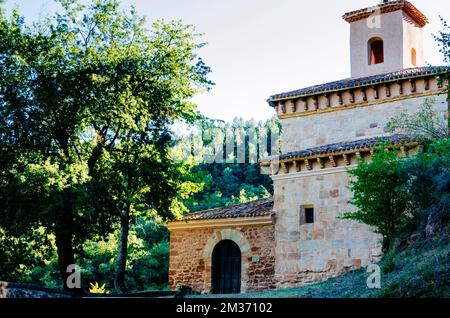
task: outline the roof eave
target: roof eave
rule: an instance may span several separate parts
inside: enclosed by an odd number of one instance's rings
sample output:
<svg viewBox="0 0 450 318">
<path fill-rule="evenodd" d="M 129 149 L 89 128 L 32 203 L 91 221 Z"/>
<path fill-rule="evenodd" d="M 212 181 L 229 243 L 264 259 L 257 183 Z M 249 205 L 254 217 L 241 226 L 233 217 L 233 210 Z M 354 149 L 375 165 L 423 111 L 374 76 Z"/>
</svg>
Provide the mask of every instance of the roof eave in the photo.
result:
<svg viewBox="0 0 450 318">
<path fill-rule="evenodd" d="M 311 96 L 319 95 L 327 93 L 332 93 L 344 91 L 351 89 L 365 87 L 373 85 L 377 85 L 391 82 L 395 82 L 399 80 L 406 80 L 423 77 L 440 75 L 449 72 L 449 68 L 444 66 L 440 67 L 435 67 L 439 69 L 432 72 L 420 74 L 415 74 L 408 76 L 399 76 L 391 78 L 384 80 L 377 80 L 365 82 L 358 84 L 350 85 L 345 87 L 339 88 L 333 88 L 321 90 L 315 92 L 311 92 L 302 94 L 295 94 L 291 92 L 282 93 L 273 95 L 267 101 L 270 107 L 276 107 L 278 102 L 283 101 L 294 99 L 305 98 Z M 324 85 L 328 83 L 322 84 Z M 286 96 L 279 96 L 284 95 Z"/>
<path fill-rule="evenodd" d="M 231 218 L 211 219 L 203 219 L 184 221 L 171 222 L 166 225 L 170 231 L 181 230 L 187 230 L 209 228 L 222 228 L 226 227 L 247 226 L 258 226 L 269 225 L 273 224 L 272 218 L 270 214 L 266 215 L 250 217 L 235 217 Z"/>
<path fill-rule="evenodd" d="M 429 23 L 428 18 L 416 7 L 408 1 L 393 1 L 375 6 L 353 11 L 345 13 L 342 18 L 349 23 L 351 23 L 367 18 L 377 10 L 379 10 L 382 14 L 401 10 L 410 16 L 420 27 L 424 27 L 425 25 Z"/>
</svg>

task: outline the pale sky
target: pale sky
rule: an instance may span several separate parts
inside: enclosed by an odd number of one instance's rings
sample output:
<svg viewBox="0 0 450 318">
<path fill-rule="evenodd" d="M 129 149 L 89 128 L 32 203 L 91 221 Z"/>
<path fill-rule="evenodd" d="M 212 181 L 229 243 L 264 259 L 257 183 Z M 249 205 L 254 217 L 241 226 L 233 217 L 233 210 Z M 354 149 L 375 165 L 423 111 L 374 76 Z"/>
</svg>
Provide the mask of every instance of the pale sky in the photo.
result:
<svg viewBox="0 0 450 318">
<path fill-rule="evenodd" d="M 266 99 L 273 94 L 350 77 L 349 42 L 349 24 L 340 18 L 345 12 L 372 6 L 382 1 L 376 0 L 180 0 L 122 0 L 123 7 L 135 4 L 140 14 L 147 16 L 148 24 L 162 18 L 167 20 L 182 19 L 184 23 L 196 25 L 198 31 L 205 34 L 203 40 L 209 44 L 200 50 L 199 54 L 212 69 L 211 78 L 216 84 L 211 92 L 200 95 L 194 99 L 202 113 L 208 117 L 230 121 L 235 117 L 242 117 L 248 119 L 264 120 L 274 115 L 273 109 L 266 104 Z M 442 65 L 443 61 L 432 35 L 442 28 L 438 16 L 450 22 L 450 0 L 409 0 L 429 18 L 430 22 L 426 27 L 424 34 L 426 62 L 433 65 Z M 6 7 L 9 11 L 16 3 L 28 22 L 51 13 L 57 8 L 52 0 L 6 0 Z"/>
</svg>

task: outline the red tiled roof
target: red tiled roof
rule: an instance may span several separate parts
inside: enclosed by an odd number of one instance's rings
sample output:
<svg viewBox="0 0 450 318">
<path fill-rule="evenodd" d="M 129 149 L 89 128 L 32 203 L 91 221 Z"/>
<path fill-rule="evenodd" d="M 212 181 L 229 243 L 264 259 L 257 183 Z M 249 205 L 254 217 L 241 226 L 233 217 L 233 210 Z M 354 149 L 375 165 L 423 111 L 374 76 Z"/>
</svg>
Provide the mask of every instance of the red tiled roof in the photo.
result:
<svg viewBox="0 0 450 318">
<path fill-rule="evenodd" d="M 395 135 L 387 136 L 373 137 L 350 141 L 346 141 L 337 143 L 320 146 L 303 150 L 291 152 L 280 155 L 280 160 L 296 158 L 301 158 L 313 156 L 333 153 L 346 151 L 351 150 L 355 150 L 376 147 L 382 145 L 400 145 L 414 142 L 413 138 L 405 135 L 397 134 L 393 134 Z"/>
<path fill-rule="evenodd" d="M 246 217 L 253 217 L 271 215 L 273 208 L 273 198 L 266 198 L 268 199 L 263 199 L 246 203 L 231 206 L 227 207 L 219 208 L 203 211 L 187 214 L 183 219 L 183 221 L 193 221 L 197 220 L 218 219 L 233 218 Z"/>
<path fill-rule="evenodd" d="M 435 76 L 448 73 L 450 68 L 446 66 L 431 66 L 427 67 L 421 67 L 404 69 L 399 71 L 359 78 L 351 78 L 327 83 L 278 94 L 271 96 L 267 101 L 271 107 L 276 107 L 277 102 L 285 99 L 298 98 L 311 95 L 316 95 L 331 92 L 361 87 L 394 81 L 411 79 L 424 76 Z"/>
<path fill-rule="evenodd" d="M 350 23 L 363 19 L 368 18 L 374 12 L 377 7 L 381 14 L 402 10 L 412 18 L 420 27 L 424 27 L 428 22 L 428 20 L 426 16 L 411 3 L 407 1 L 401 0 L 399 1 L 390 1 L 379 5 L 374 7 L 362 9 L 350 12 L 344 14 L 343 19 Z"/>
</svg>

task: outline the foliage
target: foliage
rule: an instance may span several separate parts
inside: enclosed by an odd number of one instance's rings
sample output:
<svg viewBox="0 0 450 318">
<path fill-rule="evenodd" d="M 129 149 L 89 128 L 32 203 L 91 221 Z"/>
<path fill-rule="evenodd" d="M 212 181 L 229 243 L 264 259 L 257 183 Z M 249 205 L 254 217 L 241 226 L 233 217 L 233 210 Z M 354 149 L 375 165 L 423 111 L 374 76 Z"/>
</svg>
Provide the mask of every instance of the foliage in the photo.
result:
<svg viewBox="0 0 450 318">
<path fill-rule="evenodd" d="M 435 103 L 435 99 L 426 99 L 426 100 L 419 110 L 419 111 L 411 115 L 407 112 L 403 112 L 399 115 L 390 119 L 387 125 L 387 131 L 394 132 L 394 131 L 403 133 L 422 143 L 429 143 L 435 140 L 447 137 L 449 134 L 449 126 L 444 117 L 439 115 L 434 108 Z"/>
<path fill-rule="evenodd" d="M 30 276 L 34 268 L 47 265 L 53 256 L 54 239 L 50 236 L 46 234 L 44 229 L 42 228 L 33 229 L 29 234 L 24 234 L 19 237 L 9 236 L 5 235 L 5 231 L 0 228 L 0 280 L 11 281 L 32 282 L 31 276 Z"/>
<path fill-rule="evenodd" d="M 412 157 L 400 159 L 392 152 L 381 151 L 373 156 L 373 160 L 369 163 L 361 162 L 359 166 L 350 172 L 356 179 L 349 184 L 354 195 L 354 199 L 350 202 L 357 206 L 358 212 L 344 214 L 343 218 L 352 218 L 374 226 L 383 236 L 387 244 L 395 236 L 415 229 L 424 233 L 429 236 L 440 230 L 448 220 L 450 211 L 450 158 L 449 128 L 443 117 L 434 110 L 434 100 L 427 100 L 420 110 L 413 114 L 403 113 L 391 119 L 387 125 L 388 131 L 405 133 L 425 147 L 424 151 Z"/>
<path fill-rule="evenodd" d="M 205 175 L 203 179 L 204 185 L 202 190 L 191 197 L 186 203 L 190 211 L 198 211 L 203 210 L 240 203 L 244 203 L 249 201 L 271 196 L 272 187 L 269 176 L 260 174 L 259 167 L 255 164 L 214 164 L 201 164 L 193 168 L 193 172 L 201 172 Z"/>
<path fill-rule="evenodd" d="M 403 186 L 408 192 L 414 214 L 418 221 L 420 231 L 424 231 L 427 236 L 434 235 L 437 231 L 442 230 L 443 225 L 448 223 L 450 216 L 450 138 L 445 138 L 436 141 L 430 144 L 425 151 L 420 153 L 416 156 L 403 161 L 398 173 L 408 176 L 408 182 Z"/>
<path fill-rule="evenodd" d="M 75 252 L 80 257 L 84 241 L 107 236 L 120 218 L 123 231 L 119 271 L 123 273 L 126 254 L 128 223 L 134 214 L 158 214 L 167 220 L 184 212 L 183 200 L 199 187 L 189 180 L 188 166 L 176 163 L 172 160 L 167 149 L 171 144 L 171 125 L 176 120 L 191 121 L 198 116 L 195 107 L 189 100 L 196 92 L 212 87 L 206 76 L 210 70 L 196 54 L 196 50 L 201 47 L 194 29 L 179 22 L 155 22 L 149 33 L 144 26 L 145 22 L 132 7 L 128 12 L 120 12 L 118 0 L 93 0 L 87 7 L 76 1 L 60 1 L 63 11 L 28 27 L 16 9 L 10 20 L 0 15 L 0 167 L 0 225 L 8 236 L 19 237 L 39 227 L 54 235 L 61 273 L 64 279 L 66 265 L 75 263 Z"/>
<path fill-rule="evenodd" d="M 441 17 L 440 17 L 443 28 L 443 29 L 439 31 L 437 35 L 434 36 L 435 40 L 439 46 L 439 50 L 441 54 L 442 53 L 444 60 L 447 65 L 450 65 L 450 25 Z M 450 82 L 448 82 L 447 91 L 446 89 L 449 99 L 450 97 Z M 450 76 L 448 71 L 445 76 L 446 80 L 450 79 Z"/>
<path fill-rule="evenodd" d="M 279 141 L 281 129 L 280 124 L 274 117 L 265 122 L 246 121 L 237 118 L 231 123 L 200 122 L 198 130 L 179 136 L 173 150 L 177 157 L 192 162 L 195 166 L 191 171 L 203 185 L 202 189 L 184 202 L 190 211 L 197 211 L 226 206 L 233 204 L 242 203 L 270 196 L 273 192 L 271 179 L 266 175 L 261 174 L 259 165 L 257 163 L 261 158 L 278 151 Z M 208 160 L 213 157 L 216 160 Z"/>
<path fill-rule="evenodd" d="M 350 188 L 353 194 L 353 198 L 350 202 L 359 209 L 355 212 L 344 213 L 342 217 L 356 220 L 375 227 L 376 232 L 380 233 L 384 238 L 383 244 L 385 248 L 388 247 L 393 237 L 403 231 L 410 228 L 414 223 L 414 219 L 411 213 L 411 208 L 408 193 L 403 186 L 407 181 L 407 177 L 399 173 L 400 164 L 400 160 L 394 152 L 386 151 L 381 147 L 373 156 L 371 162 L 360 161 L 357 168 L 348 171 L 355 178 L 350 181 Z"/>
<path fill-rule="evenodd" d="M 130 291 L 135 292 L 146 290 L 162 290 L 167 289 L 169 252 L 168 231 L 160 222 L 153 219 L 139 219 L 131 226 L 128 248 L 128 259 L 126 283 Z M 0 280 L 38 284 L 51 288 L 62 288 L 61 282 L 58 270 L 58 260 L 55 251 L 54 239 L 49 237 L 47 242 L 38 236 L 45 232 L 41 228 L 34 237 L 24 238 L 19 242 L 12 243 L 9 237 L 0 236 L 0 273 Z M 81 270 L 81 278 L 84 285 L 89 286 L 96 283 L 103 284 L 106 292 L 114 291 L 114 280 L 115 264 L 117 257 L 118 241 L 120 234 L 118 230 L 104 239 L 93 241 L 89 240 L 83 244 L 83 252 L 82 261 L 79 265 Z"/>
<path fill-rule="evenodd" d="M 167 230 L 156 222 L 149 220 L 140 220 L 130 231 L 127 255 L 128 260 L 126 270 L 126 284 L 129 290 L 133 292 L 147 290 L 161 290 L 167 288 L 168 276 L 169 245 L 167 238 Z M 115 289 L 114 280 L 115 265 L 117 258 L 117 251 L 120 234 L 118 230 L 114 235 L 110 235 L 107 240 L 95 242 L 93 241 L 86 242 L 84 250 L 85 256 L 81 265 L 82 271 L 82 279 L 86 282 L 103 282 L 106 286 L 106 290 L 111 291 Z"/>
<path fill-rule="evenodd" d="M 95 284 L 91 283 L 90 282 L 90 287 L 89 291 L 90 293 L 99 294 L 106 294 L 108 293 L 105 288 L 105 284 L 104 284 L 100 286 L 96 281 Z"/>
</svg>

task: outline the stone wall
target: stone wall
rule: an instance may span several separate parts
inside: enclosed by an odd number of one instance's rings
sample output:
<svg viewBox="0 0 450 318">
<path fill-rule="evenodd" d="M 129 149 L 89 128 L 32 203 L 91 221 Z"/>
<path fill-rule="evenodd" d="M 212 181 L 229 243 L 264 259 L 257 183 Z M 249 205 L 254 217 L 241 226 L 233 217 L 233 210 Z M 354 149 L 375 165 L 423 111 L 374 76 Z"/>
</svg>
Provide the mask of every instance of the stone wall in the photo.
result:
<svg viewBox="0 0 450 318">
<path fill-rule="evenodd" d="M 0 281 L 0 298 L 71 298 L 76 296 L 73 293 L 55 290 L 32 285 L 28 284 L 15 283 L 5 282 Z"/>
<path fill-rule="evenodd" d="M 309 174 L 305 173 L 273 176 L 275 195 L 274 210 L 276 214 L 275 236 L 276 244 L 276 271 L 277 288 L 284 288 L 317 282 L 350 270 L 378 261 L 381 254 L 380 237 L 374 233 L 372 227 L 353 221 L 336 219 L 341 213 L 354 211 L 355 207 L 347 203 L 352 195 L 348 187 L 349 176 L 344 168 L 321 171 Z M 301 206 L 314 206 L 314 223 L 306 224 L 301 224 Z"/>
<path fill-rule="evenodd" d="M 399 100 L 372 105 L 365 107 L 358 107 L 333 111 L 319 114 L 313 114 L 309 116 L 295 117 L 282 119 L 283 134 L 282 149 L 283 153 L 305 149 L 322 145 L 371 137 L 385 134 L 385 127 L 388 121 L 393 117 L 404 111 L 412 113 L 417 111 L 427 98 L 434 101 L 435 109 L 444 116 L 447 116 L 448 104 L 446 94 L 436 95 L 408 98 L 404 98 Z M 418 81 L 416 88 L 418 92 L 424 92 L 425 81 Z M 391 93 L 394 97 L 398 95 L 399 85 L 395 84 L 391 86 Z M 435 80 L 430 80 L 431 91 L 438 89 Z M 403 88 L 403 94 L 409 94 L 410 87 L 405 84 Z M 355 92 L 355 98 L 358 102 L 362 97 L 362 92 Z M 380 93 L 380 101 L 385 98 L 383 90 Z M 343 96 L 345 102 L 348 94 L 344 93 Z"/>
<path fill-rule="evenodd" d="M 211 264 L 213 248 L 222 240 L 232 240 L 240 247 L 242 256 L 241 283 L 241 292 L 250 292 L 275 288 L 274 275 L 275 270 L 274 231 L 273 225 L 257 225 L 228 228 L 204 228 L 184 230 L 171 230 L 170 241 L 170 258 L 169 281 L 172 291 L 179 286 L 186 285 L 198 292 L 207 293 L 211 291 Z"/>
</svg>

